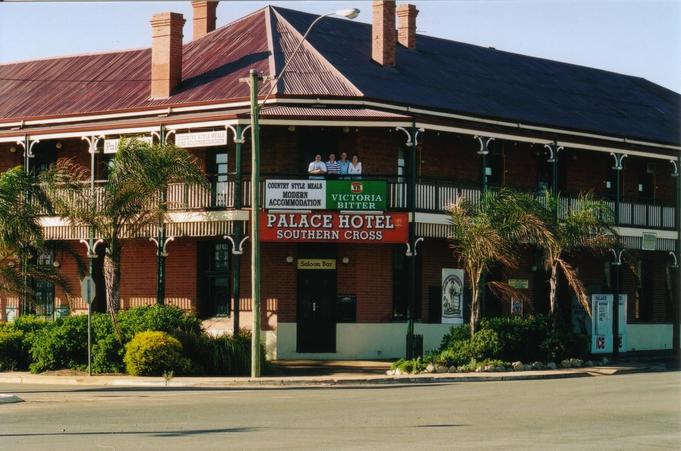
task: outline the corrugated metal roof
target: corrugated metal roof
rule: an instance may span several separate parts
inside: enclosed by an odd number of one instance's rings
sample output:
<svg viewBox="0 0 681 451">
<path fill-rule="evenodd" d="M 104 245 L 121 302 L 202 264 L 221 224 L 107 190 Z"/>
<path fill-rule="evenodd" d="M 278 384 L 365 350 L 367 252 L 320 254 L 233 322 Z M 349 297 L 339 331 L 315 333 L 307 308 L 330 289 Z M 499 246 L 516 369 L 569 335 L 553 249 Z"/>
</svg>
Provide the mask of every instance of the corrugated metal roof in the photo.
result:
<svg viewBox="0 0 681 451">
<path fill-rule="evenodd" d="M 299 45 L 302 39 L 302 34 L 280 17 L 275 10 L 272 16 L 272 22 L 275 63 L 275 73 L 279 73 L 286 64 L 288 64 L 286 71 L 282 76 L 277 87 L 278 93 L 290 95 L 307 95 L 311 94 L 329 96 L 362 96 L 361 92 L 356 88 L 331 65 L 305 40 L 293 59 L 293 53 Z"/>
<path fill-rule="evenodd" d="M 0 120 L 106 112 L 190 103 L 244 98 L 248 96 L 248 86 L 238 81 L 252 68 L 265 73 L 269 72 L 268 58 L 271 52 L 267 44 L 265 19 L 266 10 L 261 10 L 183 46 L 183 81 L 176 93 L 168 99 L 150 100 L 150 67 L 151 49 L 85 55 L 0 65 Z"/>
<path fill-rule="evenodd" d="M 368 98 L 421 107 L 446 110 L 473 116 L 490 118 L 674 144 L 681 144 L 681 95 L 640 78 L 581 66 L 505 52 L 418 34 L 414 51 L 397 44 L 395 68 L 383 68 L 371 60 L 371 25 L 340 19 L 327 18 L 318 23 L 308 37 L 310 44 L 332 65 Z M 319 16 L 276 7 L 280 16 L 302 33 Z"/>
<path fill-rule="evenodd" d="M 278 84 L 277 96 L 298 95 L 328 97 L 359 97 L 480 117 L 673 144 L 681 144 L 681 95 L 640 78 L 419 35 L 415 51 L 397 45 L 397 67 L 384 69 L 371 60 L 371 25 L 341 19 L 325 18 L 318 23 Z M 124 51 L 0 65 L 0 121 L 108 112 L 200 103 L 221 102 L 247 98 L 248 88 L 238 81 L 252 68 L 267 74 L 280 72 L 309 25 L 318 16 L 282 8 L 267 7 L 183 46 L 183 83 L 170 99 L 149 100 L 150 49 Z M 270 87 L 265 82 L 261 87 L 261 95 Z"/>
</svg>

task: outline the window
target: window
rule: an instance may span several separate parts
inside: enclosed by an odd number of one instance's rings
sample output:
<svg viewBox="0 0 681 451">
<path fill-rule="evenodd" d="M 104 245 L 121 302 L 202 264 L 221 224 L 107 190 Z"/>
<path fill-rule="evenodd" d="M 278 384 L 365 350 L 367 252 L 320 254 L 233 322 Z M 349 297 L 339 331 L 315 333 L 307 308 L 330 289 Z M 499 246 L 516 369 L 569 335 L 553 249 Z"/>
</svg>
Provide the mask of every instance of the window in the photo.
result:
<svg viewBox="0 0 681 451">
<path fill-rule="evenodd" d="M 33 284 L 36 300 L 34 308 L 35 315 L 52 319 L 54 310 L 54 287 L 53 283 L 43 280 L 35 280 Z M 36 258 L 36 265 L 44 267 L 51 267 L 53 260 L 52 251 L 42 251 Z"/>
</svg>

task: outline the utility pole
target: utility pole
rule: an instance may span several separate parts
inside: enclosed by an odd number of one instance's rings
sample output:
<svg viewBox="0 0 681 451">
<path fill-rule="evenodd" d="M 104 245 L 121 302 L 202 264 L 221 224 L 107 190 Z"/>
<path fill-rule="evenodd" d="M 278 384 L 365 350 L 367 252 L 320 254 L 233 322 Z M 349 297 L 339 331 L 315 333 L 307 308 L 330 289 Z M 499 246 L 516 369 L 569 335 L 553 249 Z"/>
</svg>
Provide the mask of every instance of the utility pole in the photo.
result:
<svg viewBox="0 0 681 451">
<path fill-rule="evenodd" d="M 263 78 L 252 68 L 249 73 L 251 128 L 251 219 L 250 227 L 251 243 L 251 290 L 252 312 L 253 316 L 252 323 L 251 366 L 251 377 L 255 378 L 261 375 L 260 346 L 261 310 L 260 299 L 260 269 L 259 208 L 260 175 L 259 158 L 260 150 L 259 129 L 258 82 Z"/>
</svg>

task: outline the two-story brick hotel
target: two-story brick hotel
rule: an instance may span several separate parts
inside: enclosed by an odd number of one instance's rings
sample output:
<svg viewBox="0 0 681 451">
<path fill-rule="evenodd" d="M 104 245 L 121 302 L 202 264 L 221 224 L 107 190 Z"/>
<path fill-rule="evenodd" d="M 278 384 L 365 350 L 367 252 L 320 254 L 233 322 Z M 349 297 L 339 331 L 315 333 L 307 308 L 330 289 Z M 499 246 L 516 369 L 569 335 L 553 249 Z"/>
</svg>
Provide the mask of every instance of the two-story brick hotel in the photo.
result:
<svg viewBox="0 0 681 451">
<path fill-rule="evenodd" d="M 566 212 L 577 193 L 588 191 L 612 204 L 624 245 L 638 260 L 615 279 L 611 256 L 573 256 L 572 260 L 591 295 L 625 294 L 623 314 L 626 351 L 671 349 L 674 317 L 678 325 L 679 179 L 681 140 L 681 97 L 677 93 L 635 77 L 416 34 L 416 7 L 391 1 L 373 1 L 372 25 L 329 16 L 321 20 L 294 54 L 315 15 L 270 6 L 216 29 L 216 2 L 193 1 L 193 40 L 183 44 L 184 17 L 172 12 L 151 17 L 152 40 L 149 48 L 71 56 L 0 65 L 0 170 L 21 165 L 37 173 L 60 159 L 73 159 L 89 171 L 96 185 L 104 179 L 120 138 L 130 136 L 173 142 L 193 152 L 211 187 L 172 186 L 166 196 L 174 201 L 165 226 L 167 257 L 159 260 L 152 234 L 129 237 L 122 263 L 122 308 L 157 303 L 157 262 L 165 261 L 165 302 L 196 312 L 213 330 L 232 330 L 236 316 L 242 328 L 251 324 L 248 220 L 251 216 L 249 87 L 241 81 L 253 69 L 265 75 L 276 75 L 289 64 L 261 113 L 261 285 L 264 335 L 271 358 L 390 358 L 404 355 L 409 305 L 414 305 L 415 333 L 423 335 L 425 350 L 436 347 L 450 324 L 443 324 L 443 280 L 461 267 L 448 246 L 447 206 L 461 196 L 474 200 L 487 188 L 503 186 L 538 193 L 548 189 L 562 194 L 561 210 Z M 518 269 L 490 274 L 528 292 L 530 305 L 508 305 L 487 292 L 483 314 L 524 314 L 547 311 L 547 277 L 540 258 L 529 252 Z M 38 255 L 41 263 L 55 265 L 76 289 L 71 294 L 45 283 L 36 283 L 39 300 L 34 312 L 51 317 L 87 310 L 77 290 L 80 273 L 75 259 L 61 250 Z M 58 216 L 42 219 L 46 240 L 68 244 L 87 261 L 88 230 Z M 333 153 L 362 163 L 339 175 L 313 170 Z M 96 310 L 105 310 L 102 269 L 105 242 L 96 248 L 93 273 L 97 286 Z M 4 320 L 22 313 L 20 300 L 0 294 L 0 314 Z M 570 306 L 571 293 L 564 289 L 562 303 L 574 320 L 584 313 Z M 266 80 L 260 87 L 261 100 L 271 86 Z M 458 306 L 454 317 L 465 318 L 465 307 Z"/>
</svg>

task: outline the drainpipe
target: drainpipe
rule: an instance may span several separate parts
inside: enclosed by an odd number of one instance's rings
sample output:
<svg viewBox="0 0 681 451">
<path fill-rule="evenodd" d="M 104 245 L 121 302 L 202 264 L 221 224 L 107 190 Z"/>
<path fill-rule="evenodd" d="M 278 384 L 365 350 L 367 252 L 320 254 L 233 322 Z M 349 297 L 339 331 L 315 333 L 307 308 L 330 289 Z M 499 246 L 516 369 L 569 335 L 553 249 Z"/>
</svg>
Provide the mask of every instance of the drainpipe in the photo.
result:
<svg viewBox="0 0 681 451">
<path fill-rule="evenodd" d="M 488 190 L 488 177 L 487 172 L 489 148 L 490 143 L 494 140 L 494 138 L 479 136 L 475 136 L 475 139 L 479 140 L 480 148 L 477 153 L 481 156 L 481 163 L 482 167 L 481 178 L 481 193 L 483 197 Z M 479 291 L 480 299 L 480 313 L 479 318 L 481 318 L 485 312 L 486 302 L 486 274 L 483 272 L 480 278 L 480 287 Z M 471 327 L 475 326 L 472 323 Z"/>
</svg>

